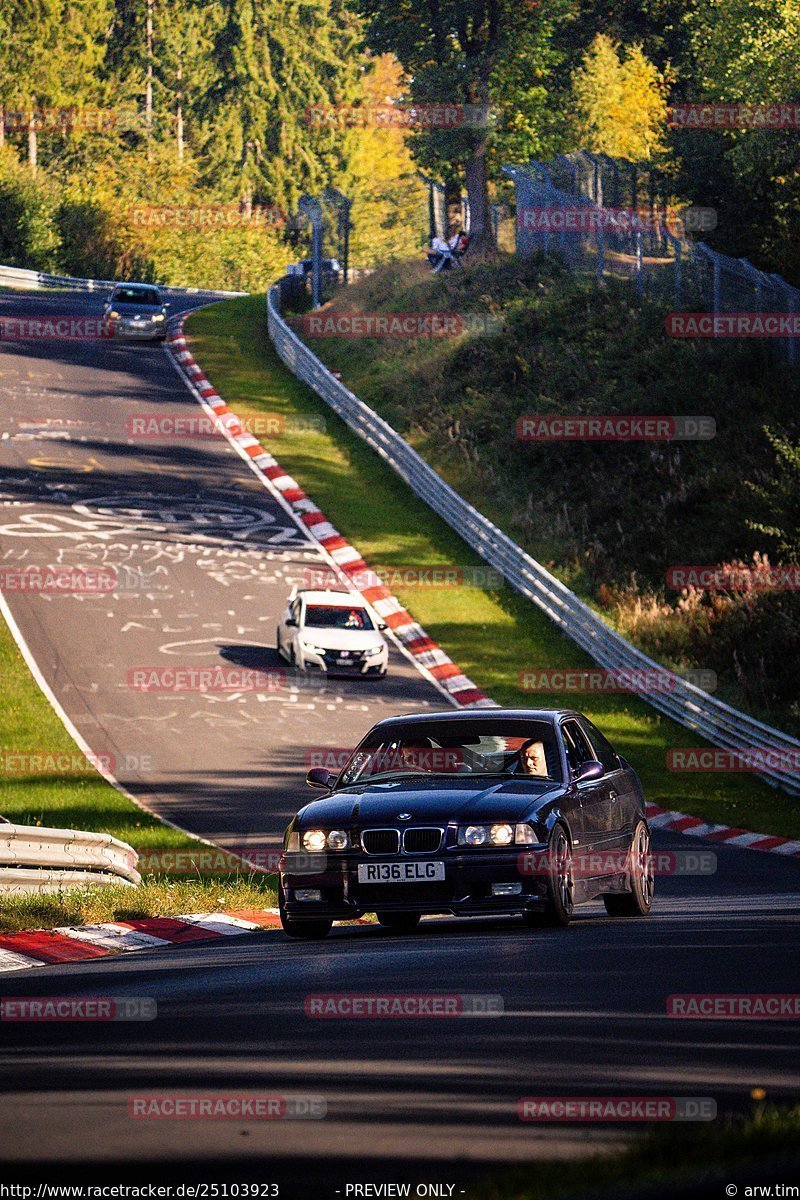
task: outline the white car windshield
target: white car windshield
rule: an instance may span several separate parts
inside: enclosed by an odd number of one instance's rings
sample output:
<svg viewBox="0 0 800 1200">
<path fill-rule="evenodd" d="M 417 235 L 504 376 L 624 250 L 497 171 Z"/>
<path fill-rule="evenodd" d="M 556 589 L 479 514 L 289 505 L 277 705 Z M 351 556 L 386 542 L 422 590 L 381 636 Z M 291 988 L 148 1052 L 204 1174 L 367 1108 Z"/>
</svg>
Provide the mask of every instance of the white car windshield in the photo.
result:
<svg viewBox="0 0 800 1200">
<path fill-rule="evenodd" d="M 375 628 L 369 614 L 365 608 L 356 606 L 330 605 L 316 605 L 307 605 L 304 623 L 306 627 L 319 628 L 348 629 L 359 631 L 369 631 Z"/>
</svg>

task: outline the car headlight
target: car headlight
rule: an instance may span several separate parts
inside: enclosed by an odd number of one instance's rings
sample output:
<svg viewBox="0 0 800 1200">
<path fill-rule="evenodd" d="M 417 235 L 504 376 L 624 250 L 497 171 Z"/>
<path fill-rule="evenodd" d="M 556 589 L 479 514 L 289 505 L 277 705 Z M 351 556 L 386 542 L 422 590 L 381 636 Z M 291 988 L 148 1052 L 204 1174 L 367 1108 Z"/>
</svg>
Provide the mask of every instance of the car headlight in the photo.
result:
<svg viewBox="0 0 800 1200">
<path fill-rule="evenodd" d="M 301 652 L 311 653 L 316 655 L 323 656 L 326 654 L 326 649 L 309 643 L 301 643 Z"/>
<path fill-rule="evenodd" d="M 500 847 L 510 846 L 514 844 L 522 845 L 537 844 L 539 840 L 532 826 L 526 823 L 515 824 L 503 822 L 490 825 L 470 825 L 458 828 L 457 845 L 475 846 L 490 845 Z"/>
<path fill-rule="evenodd" d="M 369 648 L 364 651 L 365 657 L 373 657 L 379 655 L 383 652 L 384 646 L 377 646 L 375 647 Z"/>
<path fill-rule="evenodd" d="M 304 849 L 313 852 L 320 852 L 325 850 L 326 846 L 327 836 L 325 832 L 321 830 L 307 830 L 302 835 L 302 845 Z"/>
<path fill-rule="evenodd" d="M 300 837 L 299 832 L 295 831 L 288 835 L 288 836 L 285 840 L 284 850 L 288 852 L 299 852 L 300 848 Z"/>
<path fill-rule="evenodd" d="M 341 830 L 333 830 L 328 835 L 327 840 L 327 844 L 330 849 L 336 851 L 341 851 L 346 849 L 349 843 L 349 839 L 347 831 Z"/>
<path fill-rule="evenodd" d="M 157 322 L 164 322 L 165 318 L 164 314 L 155 314 L 152 319 Z"/>
<path fill-rule="evenodd" d="M 118 312 L 111 310 L 113 311 L 109 311 L 107 315 L 110 320 L 116 320 L 120 319 L 120 315 Z"/>
</svg>

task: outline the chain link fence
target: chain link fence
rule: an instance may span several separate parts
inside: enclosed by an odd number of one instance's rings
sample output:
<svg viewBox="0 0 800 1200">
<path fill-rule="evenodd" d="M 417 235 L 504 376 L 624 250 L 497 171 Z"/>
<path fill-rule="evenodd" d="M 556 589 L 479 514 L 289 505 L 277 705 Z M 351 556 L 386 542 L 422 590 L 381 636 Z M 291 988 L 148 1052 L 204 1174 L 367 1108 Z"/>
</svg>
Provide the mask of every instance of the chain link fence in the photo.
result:
<svg viewBox="0 0 800 1200">
<path fill-rule="evenodd" d="M 656 169 L 583 151 L 545 161 L 503 168 L 514 183 L 516 194 L 516 252 L 524 257 L 539 252 L 560 255 L 572 271 L 594 272 L 600 281 L 610 275 L 631 280 L 640 298 L 648 297 L 670 303 L 676 312 L 713 314 L 716 319 L 733 314 L 777 314 L 787 319 L 769 323 L 778 333 L 766 334 L 764 322 L 739 323 L 740 336 L 768 336 L 779 357 L 795 366 L 800 362 L 798 321 L 791 318 L 800 312 L 800 293 L 779 276 L 760 271 L 745 259 L 733 259 L 688 236 L 715 227 L 715 212 L 700 208 L 671 209 L 666 176 Z M 710 324 L 711 336 L 720 336 L 733 325 L 721 319 Z"/>
</svg>

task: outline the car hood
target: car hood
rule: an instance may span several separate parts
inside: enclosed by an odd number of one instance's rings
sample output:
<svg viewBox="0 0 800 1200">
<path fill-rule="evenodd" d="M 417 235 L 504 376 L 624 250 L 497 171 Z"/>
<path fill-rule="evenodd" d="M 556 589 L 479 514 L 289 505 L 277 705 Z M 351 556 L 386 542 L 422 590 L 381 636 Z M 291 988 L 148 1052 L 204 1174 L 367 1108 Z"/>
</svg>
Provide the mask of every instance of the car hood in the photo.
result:
<svg viewBox="0 0 800 1200">
<path fill-rule="evenodd" d="M 151 316 L 156 315 L 162 312 L 162 306 L 154 306 L 136 303 L 114 303 L 108 302 L 106 307 L 118 312 L 122 315 L 130 316 L 134 315 Z"/>
<path fill-rule="evenodd" d="M 359 651 L 382 645 L 385 641 L 377 630 L 367 631 L 303 627 L 300 631 L 301 642 L 331 650 L 350 650 Z"/>
<path fill-rule="evenodd" d="M 396 824 L 399 812 L 410 813 L 413 823 L 485 820 L 520 820 L 533 809 L 563 793 L 564 785 L 518 778 L 486 781 L 480 786 L 473 778 L 456 781 L 411 782 L 407 780 L 351 787 L 309 804 L 299 814 L 301 826 L 308 828 L 316 823 L 349 825 Z"/>
</svg>

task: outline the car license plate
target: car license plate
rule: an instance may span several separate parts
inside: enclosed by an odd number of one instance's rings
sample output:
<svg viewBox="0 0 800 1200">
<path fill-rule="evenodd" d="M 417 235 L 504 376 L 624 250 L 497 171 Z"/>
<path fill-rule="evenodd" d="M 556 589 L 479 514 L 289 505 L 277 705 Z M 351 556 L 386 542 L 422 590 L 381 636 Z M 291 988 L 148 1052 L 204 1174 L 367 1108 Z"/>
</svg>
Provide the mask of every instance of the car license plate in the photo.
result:
<svg viewBox="0 0 800 1200">
<path fill-rule="evenodd" d="M 347 656 L 340 656 L 337 660 L 337 665 L 341 665 L 346 666 L 353 665 L 352 660 Z"/>
<path fill-rule="evenodd" d="M 441 881 L 445 879 L 445 866 L 443 862 L 428 861 L 424 862 L 378 863 L 362 864 L 358 866 L 358 883 L 364 884 Z"/>
</svg>

